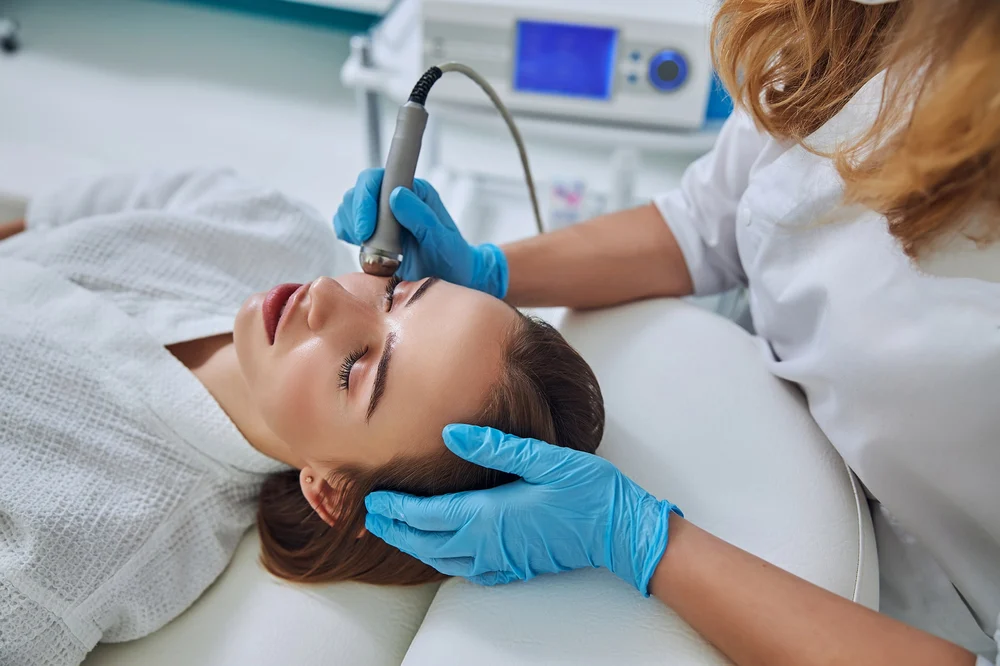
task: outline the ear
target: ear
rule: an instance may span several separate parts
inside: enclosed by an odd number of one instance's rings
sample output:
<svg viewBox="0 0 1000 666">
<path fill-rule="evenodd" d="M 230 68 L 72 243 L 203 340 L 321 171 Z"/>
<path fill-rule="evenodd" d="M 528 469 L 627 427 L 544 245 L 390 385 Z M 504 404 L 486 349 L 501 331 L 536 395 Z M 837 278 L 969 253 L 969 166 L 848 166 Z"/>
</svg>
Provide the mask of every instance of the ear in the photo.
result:
<svg viewBox="0 0 1000 666">
<path fill-rule="evenodd" d="M 322 520 L 332 527 L 337 527 L 336 517 L 340 512 L 340 497 L 326 481 L 324 477 L 311 467 L 305 466 L 300 472 L 300 484 L 303 494 L 315 512 L 319 515 Z"/>
<path fill-rule="evenodd" d="M 323 476 L 311 467 L 307 466 L 300 471 L 300 486 L 304 496 L 320 518 L 331 527 L 337 528 L 339 524 L 339 519 L 342 515 L 342 494 L 334 487 L 329 484 Z M 355 538 L 360 538 L 365 534 L 366 530 L 363 526 Z"/>
</svg>

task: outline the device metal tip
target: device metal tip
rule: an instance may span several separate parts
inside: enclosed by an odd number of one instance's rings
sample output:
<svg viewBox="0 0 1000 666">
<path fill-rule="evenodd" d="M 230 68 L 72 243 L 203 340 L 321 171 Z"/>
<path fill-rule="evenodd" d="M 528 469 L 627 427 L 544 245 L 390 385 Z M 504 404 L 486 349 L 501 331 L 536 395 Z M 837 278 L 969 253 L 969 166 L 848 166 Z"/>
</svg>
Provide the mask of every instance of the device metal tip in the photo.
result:
<svg viewBox="0 0 1000 666">
<path fill-rule="evenodd" d="M 371 248 L 363 247 L 362 246 L 359 257 L 362 270 L 367 274 L 380 277 L 391 277 L 398 269 L 401 263 L 401 257 L 388 256 L 384 253 Z"/>
</svg>

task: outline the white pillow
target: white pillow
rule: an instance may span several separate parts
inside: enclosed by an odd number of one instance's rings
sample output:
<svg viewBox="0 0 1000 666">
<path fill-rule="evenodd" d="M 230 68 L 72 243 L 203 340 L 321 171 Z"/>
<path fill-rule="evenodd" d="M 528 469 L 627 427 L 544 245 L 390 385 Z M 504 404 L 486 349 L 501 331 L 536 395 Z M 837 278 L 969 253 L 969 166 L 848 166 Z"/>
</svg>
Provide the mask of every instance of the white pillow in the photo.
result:
<svg viewBox="0 0 1000 666">
<path fill-rule="evenodd" d="M 569 314 L 560 328 L 591 364 L 600 380 L 607 407 L 607 428 L 600 452 L 648 490 L 679 505 L 690 520 L 715 534 L 825 588 L 876 609 L 878 602 L 874 537 L 865 499 L 843 462 L 813 421 L 798 389 L 773 377 L 764 367 L 757 341 L 733 323 L 682 301 L 649 301 L 605 311 Z M 581 664 L 585 665 L 662 664 L 718 665 L 728 661 L 656 599 L 644 599 L 631 587 L 605 571 L 588 570 L 538 579 L 501 588 L 481 588 L 456 579 L 441 586 L 404 662 L 405 666 Z"/>
<path fill-rule="evenodd" d="M 868 506 L 846 467 L 814 423 L 799 392 L 765 370 L 756 341 L 736 325 L 683 301 L 651 301 L 599 312 L 569 314 L 560 328 L 593 366 L 601 382 L 609 415 L 601 453 L 651 492 L 679 504 L 691 520 L 719 536 L 832 591 L 876 609 L 877 605 L 877 564 Z M 388 588 L 350 584 L 311 587 L 290 585 L 273 579 L 258 566 L 259 541 L 251 531 L 224 576 L 185 614 L 150 637 L 128 644 L 100 647 L 85 661 L 86 666 L 337 664 L 356 666 L 446 666 L 568 663 L 577 665 L 664 664 L 718 665 L 726 660 L 657 600 L 644 598 L 608 572 L 589 570 L 539 578 L 527 583 L 487 589 L 454 579 L 440 587 Z"/>
<path fill-rule="evenodd" d="M 188 611 L 160 630 L 141 640 L 118 644 L 101 644 L 88 656 L 83 666 L 277 666 L 305 664 L 338 664 L 366 666 L 398 666 L 439 584 L 402 588 L 390 588 L 351 583 L 324 585 L 296 585 L 274 578 L 259 565 L 260 542 L 255 528 L 244 538 L 227 570 Z"/>
</svg>

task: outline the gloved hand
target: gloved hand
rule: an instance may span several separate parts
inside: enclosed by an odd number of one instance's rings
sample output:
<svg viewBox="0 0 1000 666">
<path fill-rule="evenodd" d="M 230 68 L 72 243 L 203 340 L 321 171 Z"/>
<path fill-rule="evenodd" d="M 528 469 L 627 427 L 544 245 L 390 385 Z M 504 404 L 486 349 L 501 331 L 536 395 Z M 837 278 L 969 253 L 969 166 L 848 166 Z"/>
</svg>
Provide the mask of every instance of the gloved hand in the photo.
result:
<svg viewBox="0 0 1000 666">
<path fill-rule="evenodd" d="M 430 276 L 436 276 L 450 282 L 485 292 L 502 299 L 506 295 L 508 283 L 508 270 L 506 258 L 500 248 L 490 243 L 472 247 L 461 235 L 434 188 L 424 180 L 415 179 L 412 191 L 399 186 L 391 193 L 389 201 L 393 214 L 408 233 L 403 234 L 403 261 L 398 273 L 404 280 L 415 280 Z M 377 216 L 378 201 L 384 169 L 368 169 L 360 173 L 354 188 L 348 190 L 334 218 L 334 226 L 339 239 L 360 246 L 374 233 Z"/>
<path fill-rule="evenodd" d="M 368 531 L 447 575 L 462 576 L 487 585 L 530 579 L 537 575 L 588 567 L 606 567 L 647 596 L 649 581 L 667 545 L 670 512 L 683 515 L 678 508 L 647 493 L 604 458 L 534 440 L 510 436 L 493 429 L 464 425 L 449 425 L 443 430 L 446 446 L 457 455 L 476 464 L 518 475 L 522 479 L 496 488 L 424 498 L 393 492 L 372 492 L 366 499 Z"/>
</svg>

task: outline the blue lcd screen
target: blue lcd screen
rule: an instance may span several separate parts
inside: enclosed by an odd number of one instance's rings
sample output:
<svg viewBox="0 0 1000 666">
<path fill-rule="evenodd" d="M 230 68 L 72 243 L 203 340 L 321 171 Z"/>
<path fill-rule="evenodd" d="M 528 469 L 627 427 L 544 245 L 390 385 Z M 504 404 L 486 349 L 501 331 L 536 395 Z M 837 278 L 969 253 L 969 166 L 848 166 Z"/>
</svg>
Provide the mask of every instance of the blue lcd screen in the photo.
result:
<svg viewBox="0 0 1000 666">
<path fill-rule="evenodd" d="M 541 93 L 606 100 L 611 97 L 618 34 L 617 30 L 603 27 L 524 21 L 518 21 L 513 83 L 513 89 L 520 92 Z"/>
</svg>

